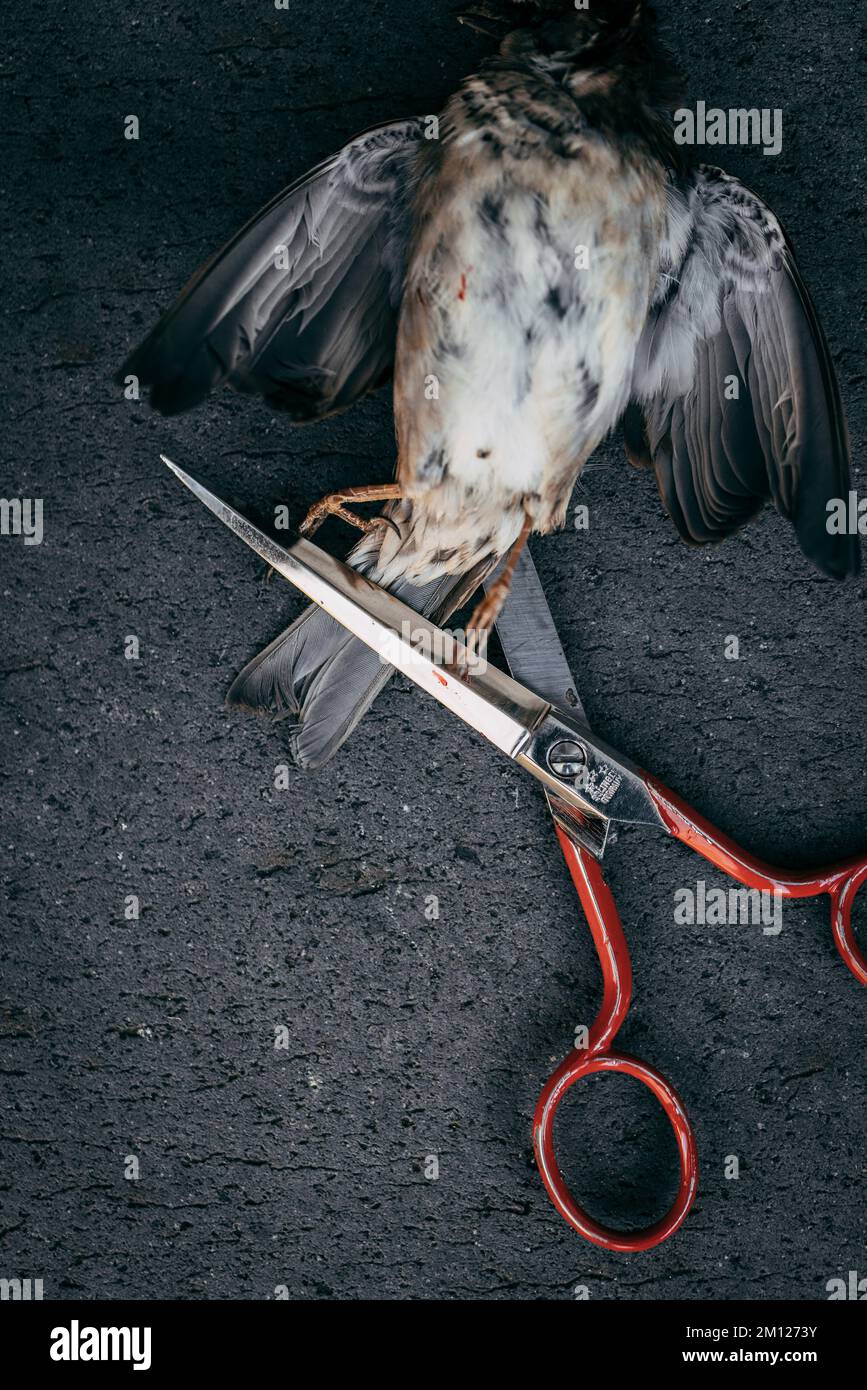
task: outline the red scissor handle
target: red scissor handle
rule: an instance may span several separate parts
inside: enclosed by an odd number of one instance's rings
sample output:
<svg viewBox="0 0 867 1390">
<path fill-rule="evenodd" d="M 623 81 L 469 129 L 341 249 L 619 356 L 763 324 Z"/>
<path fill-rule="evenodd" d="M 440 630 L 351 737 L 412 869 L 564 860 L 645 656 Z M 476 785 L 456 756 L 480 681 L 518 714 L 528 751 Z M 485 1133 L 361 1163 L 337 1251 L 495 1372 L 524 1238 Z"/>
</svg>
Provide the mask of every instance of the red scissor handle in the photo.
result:
<svg viewBox="0 0 867 1390">
<path fill-rule="evenodd" d="M 629 952 L 618 911 L 596 860 L 574 842 L 559 825 L 556 833 L 585 911 L 602 968 L 604 986 L 603 1003 L 584 1050 L 574 1051 L 551 1077 L 540 1097 L 534 1118 L 534 1142 L 537 1164 L 550 1197 L 566 1221 L 583 1237 L 608 1250 L 631 1253 L 650 1249 L 667 1239 L 680 1227 L 694 1200 L 698 1178 L 696 1142 L 684 1107 L 675 1090 L 660 1073 L 641 1061 L 611 1051 L 611 1046 L 629 1010 L 632 992 L 632 971 Z M 659 1100 L 673 1128 L 679 1149 L 680 1182 L 676 1201 L 666 1217 L 643 1231 L 624 1232 L 606 1228 L 589 1216 L 572 1197 L 556 1161 L 553 1130 L 557 1110 L 571 1087 L 584 1077 L 601 1072 L 620 1072 L 641 1081 Z"/>
<path fill-rule="evenodd" d="M 809 898 L 826 894 L 830 895 L 832 930 L 837 948 L 847 967 L 861 984 L 867 985 L 867 959 L 859 946 L 852 918 L 854 903 L 859 890 L 867 880 L 867 852 L 831 867 L 809 871 L 795 872 L 775 868 L 749 854 L 700 815 L 678 796 L 652 777 L 645 776 L 646 785 L 669 832 L 737 881 L 748 887 L 775 893 L 784 898 Z"/>
<path fill-rule="evenodd" d="M 586 914 L 600 962 L 604 984 L 603 1003 L 584 1050 L 574 1050 L 549 1080 L 539 1099 L 534 1120 L 534 1144 L 538 1166 L 548 1192 L 561 1215 L 581 1235 L 602 1248 L 632 1254 L 658 1246 L 679 1228 L 691 1208 L 697 1190 L 698 1162 L 694 1136 L 682 1102 L 666 1078 L 646 1064 L 610 1049 L 628 1013 L 632 995 L 632 965 L 619 914 L 598 862 L 558 825 L 558 838 Z M 667 1216 L 644 1231 L 623 1232 L 604 1227 L 579 1206 L 570 1193 L 556 1160 L 553 1134 L 557 1110 L 571 1087 L 584 1078 L 602 1072 L 618 1072 L 637 1078 L 656 1096 L 672 1125 L 678 1145 L 680 1180 L 677 1198 Z M 833 936 L 841 956 L 856 979 L 867 986 L 867 959 L 859 946 L 852 918 L 855 897 L 867 879 L 867 853 L 826 869 L 798 872 L 776 869 L 747 853 L 661 783 L 646 775 L 646 785 L 669 832 L 742 884 L 789 898 L 830 897 Z"/>
</svg>

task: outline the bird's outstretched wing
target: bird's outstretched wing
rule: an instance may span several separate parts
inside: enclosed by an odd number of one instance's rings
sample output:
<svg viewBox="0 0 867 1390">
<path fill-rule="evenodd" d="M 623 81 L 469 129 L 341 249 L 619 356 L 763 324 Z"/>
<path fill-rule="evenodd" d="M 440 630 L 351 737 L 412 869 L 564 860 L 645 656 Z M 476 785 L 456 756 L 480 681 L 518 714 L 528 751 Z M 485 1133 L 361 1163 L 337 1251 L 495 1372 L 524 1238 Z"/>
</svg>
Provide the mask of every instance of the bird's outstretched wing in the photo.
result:
<svg viewBox="0 0 867 1390">
<path fill-rule="evenodd" d="M 277 197 L 196 273 L 178 300 L 120 370 L 119 380 L 135 374 L 142 386 L 151 388 L 151 403 L 167 416 L 198 406 L 213 388 L 225 382 L 241 390 L 260 393 L 299 420 L 316 419 L 341 409 L 387 380 L 391 374 L 410 223 L 410 207 L 422 130 L 418 121 L 405 121 L 370 130 Z"/>
<path fill-rule="evenodd" d="M 671 189 L 667 262 L 654 305 L 640 344 L 633 383 L 633 400 L 625 419 L 627 452 L 634 463 L 654 468 L 663 501 L 682 537 L 695 545 L 718 541 L 750 521 L 768 497 L 792 521 L 803 551 L 825 573 L 838 579 L 859 571 L 858 538 L 828 533 L 828 501 L 847 497 L 850 484 L 849 445 L 836 376 L 827 343 L 789 245 L 776 217 L 752 191 L 714 167 L 700 166 L 686 183 Z"/>
</svg>

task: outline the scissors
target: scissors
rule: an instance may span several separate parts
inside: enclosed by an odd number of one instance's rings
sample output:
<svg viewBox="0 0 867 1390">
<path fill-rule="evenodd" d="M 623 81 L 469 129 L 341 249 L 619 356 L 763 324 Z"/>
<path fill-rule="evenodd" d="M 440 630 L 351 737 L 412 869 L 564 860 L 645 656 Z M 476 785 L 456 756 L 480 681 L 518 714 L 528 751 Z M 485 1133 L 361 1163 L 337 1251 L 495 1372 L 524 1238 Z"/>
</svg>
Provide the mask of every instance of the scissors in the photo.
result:
<svg viewBox="0 0 867 1390">
<path fill-rule="evenodd" d="M 275 570 L 391 664 L 542 784 L 564 857 L 587 918 L 600 963 L 604 986 L 602 1004 L 585 1046 L 572 1051 L 543 1088 L 533 1120 L 534 1149 L 541 1178 L 556 1208 L 574 1230 L 601 1248 L 627 1254 L 652 1249 L 673 1235 L 686 1219 L 698 1189 L 698 1162 L 695 1138 L 683 1103 L 671 1083 L 654 1067 L 613 1048 L 631 1006 L 633 977 L 628 945 L 615 903 L 600 866 L 618 824 L 646 826 L 678 839 L 740 884 L 785 898 L 829 897 L 833 937 L 845 964 L 860 983 L 867 986 L 867 960 L 859 947 L 851 917 L 856 894 L 867 879 L 867 853 L 829 868 L 799 872 L 773 868 L 746 852 L 656 779 L 596 737 L 590 728 L 531 557 L 526 550 L 515 572 L 510 597 L 496 626 L 512 676 L 490 665 L 456 668 L 454 639 L 380 587 L 302 538 L 286 550 L 169 460 L 162 459 L 197 498 Z M 579 1080 L 604 1071 L 635 1077 L 654 1094 L 671 1124 L 677 1144 L 680 1175 L 677 1196 L 667 1215 L 644 1230 L 620 1231 L 600 1225 L 572 1196 L 556 1161 L 553 1124 L 560 1104 Z"/>
</svg>

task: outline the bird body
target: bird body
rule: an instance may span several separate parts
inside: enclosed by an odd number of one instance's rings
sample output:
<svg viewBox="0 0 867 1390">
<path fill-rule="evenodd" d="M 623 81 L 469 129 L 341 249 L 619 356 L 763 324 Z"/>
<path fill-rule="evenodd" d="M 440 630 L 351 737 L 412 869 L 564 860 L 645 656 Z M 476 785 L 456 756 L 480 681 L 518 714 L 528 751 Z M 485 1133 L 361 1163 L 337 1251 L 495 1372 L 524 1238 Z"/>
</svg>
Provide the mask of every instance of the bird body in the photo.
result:
<svg viewBox="0 0 867 1390">
<path fill-rule="evenodd" d="M 634 360 L 656 282 L 656 255 L 666 215 L 663 176 L 649 158 L 625 160 L 614 147 L 601 141 L 589 154 L 554 158 L 545 150 L 520 159 L 500 157 L 478 129 L 467 128 L 462 101 L 447 113 L 449 135 L 430 161 L 434 167 L 420 183 L 414 211 L 420 228 L 409 264 L 397 340 L 395 392 L 399 479 L 412 506 L 410 543 L 400 548 L 388 533 L 382 541 L 385 582 L 391 551 L 407 560 L 406 573 L 425 580 L 475 562 L 486 548 L 501 556 L 517 539 L 526 509 L 536 532 L 548 532 L 562 525 L 577 476 L 590 454 L 622 415 L 629 398 Z"/>
<path fill-rule="evenodd" d="M 439 138 L 421 149 L 413 209 L 414 226 L 397 337 L 394 398 L 398 446 L 397 477 L 408 505 L 391 511 L 400 531 L 382 534 L 377 575 L 386 585 L 402 574 L 420 583 L 466 569 L 488 556 L 500 557 L 516 542 L 527 514 L 533 531 L 547 533 L 562 526 L 577 477 L 587 459 L 621 417 L 629 400 L 635 354 L 658 279 L 658 250 L 665 234 L 667 174 L 676 154 L 652 107 L 652 81 L 640 95 L 644 108 L 625 132 L 594 119 L 594 108 L 634 76 L 628 65 L 577 69 L 560 48 L 547 53 L 531 35 L 513 41 L 452 97 L 439 123 Z M 580 39 L 584 20 L 575 12 L 561 27 L 565 46 Z"/>
<path fill-rule="evenodd" d="M 849 445 L 831 357 L 785 236 L 762 199 L 720 170 L 687 162 L 673 135 L 674 68 L 657 40 L 652 10 L 643 0 L 612 0 L 596 14 L 561 0 L 502 0 L 484 12 L 500 29 L 500 50 L 449 99 L 433 139 L 420 121 L 401 122 L 366 134 L 278 198 L 205 267 L 124 368 L 152 387 L 152 402 L 168 413 L 197 404 L 221 381 L 261 394 L 296 420 L 322 418 L 393 377 L 397 446 L 396 483 L 365 495 L 392 500 L 352 553 L 350 562 L 442 622 L 505 554 L 514 557 L 528 534 L 562 526 L 577 476 L 600 441 L 623 419 L 628 456 L 654 471 L 663 501 L 683 537 L 695 545 L 718 540 L 748 522 L 769 496 L 794 525 L 803 548 L 824 572 L 843 578 L 859 565 L 853 537 L 831 537 L 825 525 L 827 499 L 848 493 Z M 323 614 L 312 609 L 248 666 L 230 690 L 231 701 L 294 720 L 293 749 L 300 764 L 316 767 L 334 753 L 389 677 L 369 654 Z M 346 513 L 347 493 L 313 511 Z M 496 600 L 506 595 L 508 566 Z"/>
</svg>

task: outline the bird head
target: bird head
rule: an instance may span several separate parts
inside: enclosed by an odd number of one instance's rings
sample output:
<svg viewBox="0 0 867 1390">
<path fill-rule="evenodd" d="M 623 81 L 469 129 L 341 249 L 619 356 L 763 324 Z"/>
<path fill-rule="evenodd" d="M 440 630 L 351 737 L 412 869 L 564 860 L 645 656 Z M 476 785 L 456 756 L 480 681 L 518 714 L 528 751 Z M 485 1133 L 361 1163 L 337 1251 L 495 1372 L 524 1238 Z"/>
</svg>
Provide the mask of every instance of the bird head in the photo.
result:
<svg viewBox="0 0 867 1390">
<path fill-rule="evenodd" d="M 575 51 L 596 46 L 620 37 L 630 30 L 637 30 L 645 19 L 653 17 L 648 0 L 481 0 L 472 8 L 457 14 L 458 21 L 501 42 L 515 30 L 532 30 L 541 47 L 550 49 L 567 48 Z"/>
</svg>

